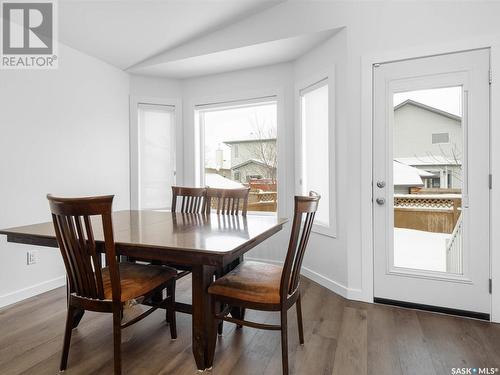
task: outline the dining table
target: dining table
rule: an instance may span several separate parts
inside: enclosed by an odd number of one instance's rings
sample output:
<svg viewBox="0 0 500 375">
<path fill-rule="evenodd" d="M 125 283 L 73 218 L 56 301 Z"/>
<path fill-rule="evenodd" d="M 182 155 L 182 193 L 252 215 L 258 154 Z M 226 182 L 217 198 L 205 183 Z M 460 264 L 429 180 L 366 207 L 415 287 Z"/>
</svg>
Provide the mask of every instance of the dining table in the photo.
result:
<svg viewBox="0 0 500 375">
<path fill-rule="evenodd" d="M 281 230 L 287 221 L 274 215 L 228 215 L 188 213 L 179 213 L 162 210 L 123 210 L 113 212 L 113 229 L 117 253 L 122 257 L 176 265 L 192 272 L 192 304 L 176 302 L 175 309 L 180 312 L 192 314 L 192 349 L 198 370 L 204 370 L 212 366 L 215 349 L 211 341 L 216 335 L 217 325 L 212 316 L 211 307 L 211 298 L 207 291 L 217 271 L 234 267 L 242 258 L 244 254 Z M 58 248 L 57 242 L 52 221 L 0 230 L 0 234 L 7 235 L 7 242 Z M 104 252 L 102 226 L 97 222 L 101 219 L 95 216 L 93 225 L 96 245 L 100 252 Z M 74 327 L 78 326 L 84 312 L 80 310 L 75 312 Z M 233 314 L 239 314 L 236 309 Z"/>
</svg>

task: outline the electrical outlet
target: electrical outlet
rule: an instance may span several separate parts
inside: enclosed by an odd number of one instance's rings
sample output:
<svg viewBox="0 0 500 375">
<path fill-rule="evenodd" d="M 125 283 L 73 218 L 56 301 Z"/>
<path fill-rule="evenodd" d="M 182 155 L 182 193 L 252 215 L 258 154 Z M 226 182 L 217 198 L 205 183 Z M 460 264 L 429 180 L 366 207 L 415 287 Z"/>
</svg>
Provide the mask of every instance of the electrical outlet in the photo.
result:
<svg viewBox="0 0 500 375">
<path fill-rule="evenodd" d="M 27 265 L 32 265 L 38 263 L 38 251 L 34 250 L 27 252 Z"/>
</svg>

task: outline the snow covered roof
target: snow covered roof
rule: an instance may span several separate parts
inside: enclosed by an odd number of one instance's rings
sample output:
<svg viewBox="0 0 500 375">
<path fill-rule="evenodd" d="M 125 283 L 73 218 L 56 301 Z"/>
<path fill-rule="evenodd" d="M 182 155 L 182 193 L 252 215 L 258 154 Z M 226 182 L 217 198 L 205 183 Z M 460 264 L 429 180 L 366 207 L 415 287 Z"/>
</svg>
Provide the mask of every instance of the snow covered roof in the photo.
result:
<svg viewBox="0 0 500 375">
<path fill-rule="evenodd" d="M 232 170 L 237 169 L 245 165 L 250 164 L 257 164 L 262 166 L 267 167 L 267 165 L 264 161 L 257 159 L 249 159 L 247 160 L 231 167 Z"/>
<path fill-rule="evenodd" d="M 401 163 L 395 160 L 393 162 L 393 184 L 400 186 L 423 186 L 423 181 L 422 181 L 420 172 L 417 168 L 407 165 Z M 428 172 L 422 171 L 426 173 Z"/>
<path fill-rule="evenodd" d="M 224 141 L 223 143 L 229 145 L 227 146 L 231 146 L 233 144 L 249 143 L 264 142 L 276 142 L 276 138 L 266 138 L 258 139 L 260 138 L 257 138 L 253 139 L 246 139 L 234 140 Z"/>
<path fill-rule="evenodd" d="M 215 173 L 208 173 L 206 174 L 205 175 L 205 185 L 209 187 L 216 188 L 224 188 L 228 189 L 235 188 L 240 188 L 244 187 L 242 184 L 227 178 Z"/>
<path fill-rule="evenodd" d="M 441 155 L 431 155 L 429 156 L 402 157 L 394 158 L 394 160 L 407 165 L 414 166 L 439 165 L 461 165 L 461 160 L 456 160 L 452 158 Z"/>
</svg>

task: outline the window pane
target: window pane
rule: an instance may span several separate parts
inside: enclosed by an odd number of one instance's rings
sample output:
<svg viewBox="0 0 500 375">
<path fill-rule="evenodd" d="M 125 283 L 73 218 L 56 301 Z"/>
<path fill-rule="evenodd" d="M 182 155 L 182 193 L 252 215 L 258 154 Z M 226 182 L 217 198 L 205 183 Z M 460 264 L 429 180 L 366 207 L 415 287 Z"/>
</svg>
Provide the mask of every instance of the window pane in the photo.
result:
<svg viewBox="0 0 500 375">
<path fill-rule="evenodd" d="M 170 207 L 171 201 L 171 191 L 170 187 L 174 182 L 174 170 L 172 154 L 172 140 L 173 134 L 172 130 L 174 113 L 172 108 L 165 106 L 139 105 L 138 112 L 139 119 L 138 123 L 139 129 L 139 206 L 143 209 L 157 209 Z"/>
<path fill-rule="evenodd" d="M 250 187 L 248 211 L 258 211 L 277 212 L 277 102 L 268 102 L 234 106 L 226 106 L 200 111 L 202 122 L 204 138 L 204 174 L 206 186 L 221 188 L 240 188 L 244 186 Z"/>
<path fill-rule="evenodd" d="M 302 111 L 302 131 L 303 179 L 302 183 L 303 189 L 303 194 L 307 194 L 311 189 L 321 195 L 321 202 L 316 215 L 315 222 L 320 225 L 329 226 L 330 219 L 329 210 L 329 143 L 328 139 L 329 135 L 328 128 L 328 85 L 324 85 L 302 95 L 301 101 Z"/>
</svg>

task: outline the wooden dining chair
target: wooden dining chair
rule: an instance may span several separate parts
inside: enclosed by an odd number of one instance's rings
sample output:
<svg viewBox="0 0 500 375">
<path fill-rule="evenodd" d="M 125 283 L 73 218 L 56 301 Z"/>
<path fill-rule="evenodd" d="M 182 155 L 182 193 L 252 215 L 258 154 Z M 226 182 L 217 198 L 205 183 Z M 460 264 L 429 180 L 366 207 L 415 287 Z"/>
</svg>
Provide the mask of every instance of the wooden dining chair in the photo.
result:
<svg viewBox="0 0 500 375">
<path fill-rule="evenodd" d="M 66 324 L 60 370 L 65 371 L 67 364 L 75 312 L 86 310 L 113 314 L 114 374 L 121 374 L 121 330 L 137 322 L 151 313 L 159 307 L 168 309 L 171 339 L 175 339 L 177 334 L 174 311 L 173 282 L 177 273 L 174 268 L 118 262 L 115 247 L 112 222 L 112 206 L 113 196 L 108 196 L 81 198 L 59 198 L 48 195 L 48 198 L 57 240 L 67 273 L 68 289 L 68 306 Z M 142 314 L 122 324 L 123 306 L 127 301 L 144 297 L 143 303 L 153 306 Z M 104 242 L 96 242 L 92 224 L 103 223 L 96 230 L 103 233 Z M 154 302 L 151 297 L 166 288 L 167 298 Z M 107 266 L 102 268 L 100 252 L 104 252 Z"/>
<path fill-rule="evenodd" d="M 239 215 L 246 216 L 247 214 L 248 200 L 250 188 L 235 188 L 231 189 L 219 188 L 212 188 L 208 187 L 206 193 L 207 200 L 206 201 L 206 213 L 211 214 L 213 206 L 218 215 Z M 235 268 L 235 266 L 243 259 L 236 261 L 236 265 L 232 264 L 228 265 L 222 269 L 217 270 L 215 274 L 215 278 L 218 278 Z M 223 320 L 218 325 L 218 334 L 222 336 L 223 330 Z M 238 315 L 243 318 L 246 310 L 242 307 Z M 241 328 L 240 324 L 237 328 Z"/>
<path fill-rule="evenodd" d="M 228 321 L 239 325 L 263 329 L 281 331 L 282 356 L 282 368 L 283 374 L 288 374 L 287 310 L 296 303 L 299 338 L 300 344 L 304 344 L 301 305 L 300 282 L 300 270 L 317 209 L 320 196 L 312 191 L 309 196 L 295 196 L 295 209 L 290 239 L 287 254 L 283 266 L 252 261 L 245 261 L 233 270 L 212 283 L 208 290 L 212 297 L 212 313 L 216 321 Z M 239 307 L 267 311 L 279 311 L 281 315 L 281 324 L 275 325 L 259 323 L 229 316 L 229 313 L 233 307 Z M 210 338 L 210 351 L 215 351 L 216 335 Z M 227 306 L 221 310 L 221 305 Z"/>
<path fill-rule="evenodd" d="M 172 201 L 171 210 L 172 212 L 191 213 L 204 213 L 206 209 L 206 194 L 207 190 L 206 188 L 188 187 L 172 186 Z"/>
<path fill-rule="evenodd" d="M 246 216 L 247 212 L 249 192 L 251 188 L 237 188 L 233 189 L 211 188 L 210 187 L 206 189 L 206 195 L 207 199 L 206 204 L 206 213 L 210 214 L 213 205 L 217 214 L 238 215 Z"/>
</svg>

